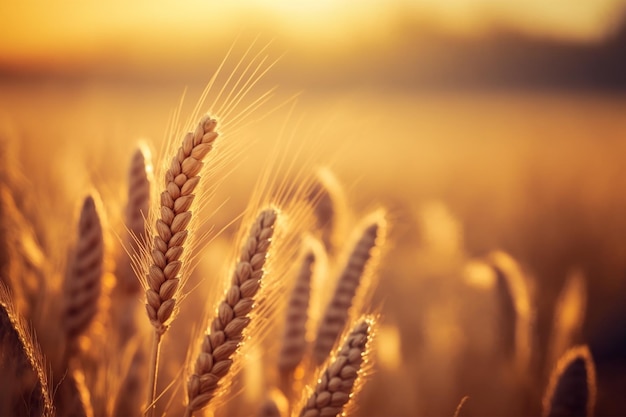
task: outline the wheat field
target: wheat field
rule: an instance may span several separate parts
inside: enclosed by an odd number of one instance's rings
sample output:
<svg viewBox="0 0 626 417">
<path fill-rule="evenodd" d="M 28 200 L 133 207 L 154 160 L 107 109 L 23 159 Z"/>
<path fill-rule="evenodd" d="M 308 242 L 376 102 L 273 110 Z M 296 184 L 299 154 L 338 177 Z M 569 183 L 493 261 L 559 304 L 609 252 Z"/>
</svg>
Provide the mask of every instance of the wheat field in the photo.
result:
<svg viewBox="0 0 626 417">
<path fill-rule="evenodd" d="M 622 393 L 626 376 L 624 299 L 626 179 L 621 163 L 626 137 L 623 96 L 479 92 L 319 91 L 307 92 L 272 90 L 274 57 L 258 46 L 250 54 L 228 57 L 214 79 L 194 80 L 181 103 L 182 86 L 175 82 L 155 86 L 110 81 L 0 83 L 0 260 L 0 367 L 0 415 L 59 416 L 339 416 L 619 415 L 626 411 Z"/>
</svg>

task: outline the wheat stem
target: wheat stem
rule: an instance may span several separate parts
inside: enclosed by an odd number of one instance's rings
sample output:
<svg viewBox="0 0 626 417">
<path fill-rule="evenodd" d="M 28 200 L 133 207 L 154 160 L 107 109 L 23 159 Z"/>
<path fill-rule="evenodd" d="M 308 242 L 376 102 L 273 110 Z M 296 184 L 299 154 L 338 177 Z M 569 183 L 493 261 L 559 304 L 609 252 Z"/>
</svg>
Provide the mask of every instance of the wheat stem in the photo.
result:
<svg viewBox="0 0 626 417">
<path fill-rule="evenodd" d="M 158 367 L 161 342 L 162 335 L 157 332 L 153 332 L 153 340 L 152 344 L 149 363 L 148 388 L 149 389 L 147 406 L 146 415 L 154 415 L 154 411 L 156 406 L 155 402 L 157 387 Z"/>
<path fill-rule="evenodd" d="M 164 180 L 165 189 L 160 194 L 159 214 L 155 221 L 153 243 L 149 253 L 151 257 L 146 275 L 146 310 L 150 321 L 154 328 L 154 335 L 149 374 L 148 410 L 154 410 L 155 404 L 158 361 L 161 337 L 166 331 L 177 308 L 176 301 L 180 291 L 180 283 L 187 278 L 181 271 L 183 266 L 184 245 L 190 232 L 188 228 L 192 215 L 191 208 L 195 198 L 194 192 L 199 182 L 204 157 L 211 151 L 218 135 L 215 131 L 217 121 L 205 115 L 198 124 L 194 132 L 188 132 L 165 173 Z"/>
</svg>

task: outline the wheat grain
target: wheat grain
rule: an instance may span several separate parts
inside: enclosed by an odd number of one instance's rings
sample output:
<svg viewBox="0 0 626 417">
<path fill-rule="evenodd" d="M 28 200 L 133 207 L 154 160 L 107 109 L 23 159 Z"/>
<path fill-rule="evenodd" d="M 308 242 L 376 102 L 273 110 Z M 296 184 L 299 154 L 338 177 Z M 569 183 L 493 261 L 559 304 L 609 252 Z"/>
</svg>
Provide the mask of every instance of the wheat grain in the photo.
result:
<svg viewBox="0 0 626 417">
<path fill-rule="evenodd" d="M 82 333 L 87 329 L 98 311 L 98 302 L 102 289 L 103 258 L 104 250 L 103 232 L 93 196 L 89 196 L 83 201 L 78 227 L 78 238 L 72 259 L 64 283 L 64 302 L 62 323 L 67 339 L 70 344 Z"/>
<path fill-rule="evenodd" d="M 250 319 L 249 315 L 252 310 L 257 292 L 260 287 L 264 272 L 263 267 L 265 263 L 272 237 L 277 216 L 277 212 L 273 209 L 266 209 L 259 214 L 251 228 L 247 239 L 241 251 L 231 282 L 231 286 L 228 290 L 225 298 L 218 307 L 217 315 L 211 323 L 210 330 L 203 338 L 200 352 L 196 360 L 193 374 L 189 378 L 187 386 L 188 403 L 184 414 L 189 417 L 195 412 L 205 407 L 215 395 L 221 381 L 227 374 L 233 363 L 232 356 L 239 347 L 242 340 L 244 329 L 248 326 Z"/>
<path fill-rule="evenodd" d="M 377 244 L 378 237 L 382 235 L 382 222 L 381 218 L 376 218 L 370 223 L 366 224 L 352 250 L 338 280 L 332 299 L 328 305 L 318 329 L 317 335 L 313 349 L 313 357 L 317 365 L 322 364 L 326 359 L 338 337 L 342 332 L 349 318 L 349 312 L 367 266 Z"/>
<path fill-rule="evenodd" d="M 43 363 L 42 357 L 36 344 L 29 335 L 13 308 L 8 291 L 4 286 L 0 284 L 0 372 L 2 376 L 0 383 L 0 415 L 53 416 L 54 412 L 48 387 L 48 381 Z"/>
<path fill-rule="evenodd" d="M 592 416 L 595 405 L 596 393 L 596 378 L 592 355 L 586 345 L 572 347 L 561 357 L 553 372 L 543 400 L 543 417 L 555 417 Z"/>
<path fill-rule="evenodd" d="M 372 337 L 372 331 L 373 319 L 368 317 L 359 321 L 351 330 L 336 356 L 324 370 L 313 392 L 301 410 L 300 417 L 331 417 L 340 415 L 354 394 L 355 385 L 362 372 L 362 365 Z"/>
</svg>

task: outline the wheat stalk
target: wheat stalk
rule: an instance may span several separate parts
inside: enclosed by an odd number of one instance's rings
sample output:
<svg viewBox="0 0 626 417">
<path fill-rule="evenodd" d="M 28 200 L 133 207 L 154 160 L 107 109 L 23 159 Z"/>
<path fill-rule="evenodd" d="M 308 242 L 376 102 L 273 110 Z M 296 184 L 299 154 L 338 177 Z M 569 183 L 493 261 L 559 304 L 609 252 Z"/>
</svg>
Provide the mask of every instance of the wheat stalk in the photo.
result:
<svg viewBox="0 0 626 417">
<path fill-rule="evenodd" d="M 362 365 L 364 361 L 364 357 L 368 352 L 368 348 L 372 338 L 372 327 L 374 323 L 373 318 L 367 317 L 362 319 L 352 328 L 337 355 L 324 370 L 319 379 L 314 391 L 301 409 L 300 417 L 331 417 L 340 415 L 354 394 L 355 387 L 358 379 L 362 372 Z"/>
<path fill-rule="evenodd" d="M 53 416 L 54 412 L 49 391 L 47 378 L 41 354 L 36 344 L 29 335 L 13 307 L 8 292 L 4 285 L 0 285 L 0 372 L 2 376 L 0 384 L 0 415 L 30 415 Z"/>
<path fill-rule="evenodd" d="M 273 234 L 277 216 L 276 210 L 270 208 L 262 211 L 257 217 L 251 228 L 247 239 L 241 251 L 231 282 L 231 286 L 228 290 L 224 299 L 220 304 L 217 311 L 217 316 L 212 321 L 209 332 L 203 338 L 200 352 L 196 360 L 193 374 L 189 378 L 187 386 L 188 403 L 185 412 L 185 417 L 191 417 L 193 413 L 205 407 L 215 395 L 221 381 L 227 374 L 233 363 L 232 356 L 241 344 L 244 330 L 250 322 L 250 314 L 252 310 L 257 292 L 260 287 L 264 272 L 263 267 L 265 263 Z"/>
<path fill-rule="evenodd" d="M 69 345 L 73 344 L 77 337 L 87 329 L 98 311 L 98 302 L 102 288 L 102 283 L 104 244 L 102 228 L 94 199 L 91 195 L 84 199 L 78 226 L 78 238 L 74 252 L 64 283 L 64 305 L 62 314 L 62 323 Z"/>
<path fill-rule="evenodd" d="M 154 340 L 149 365 L 149 379 L 148 407 L 154 409 L 159 350 L 161 337 L 166 331 L 176 308 L 176 299 L 180 291 L 180 282 L 187 277 L 180 275 L 185 243 L 189 233 L 188 226 L 192 216 L 191 208 L 195 198 L 194 192 L 200 180 L 199 174 L 203 166 L 203 159 L 212 148 L 218 135 L 215 131 L 217 122 L 207 115 L 202 118 L 194 131 L 186 134 L 164 177 L 165 188 L 160 195 L 159 214 L 154 225 L 156 233 L 149 251 L 152 260 L 145 263 L 149 265 L 145 276 L 146 292 L 146 310 L 150 321 L 154 328 Z"/>
<path fill-rule="evenodd" d="M 546 417 L 585 416 L 592 416 L 595 405 L 596 395 L 596 374 L 591 353 L 586 345 L 570 348 L 559 360 L 553 372 L 543 400 L 543 410 L 542 415 Z"/>
<path fill-rule="evenodd" d="M 379 236 L 382 236 L 382 219 L 377 217 L 366 224 L 354 246 L 338 280 L 333 296 L 326 309 L 318 330 L 313 350 L 313 357 L 318 366 L 326 360 L 336 341 L 348 322 L 350 309 L 371 257 Z"/>
</svg>

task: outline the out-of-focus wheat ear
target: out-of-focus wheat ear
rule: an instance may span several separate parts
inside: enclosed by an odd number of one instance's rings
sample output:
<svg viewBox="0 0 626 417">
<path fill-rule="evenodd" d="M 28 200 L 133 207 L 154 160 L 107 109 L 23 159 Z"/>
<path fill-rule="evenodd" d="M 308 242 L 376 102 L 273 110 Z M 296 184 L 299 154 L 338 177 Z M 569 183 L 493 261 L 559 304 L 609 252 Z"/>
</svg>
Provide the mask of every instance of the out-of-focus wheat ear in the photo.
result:
<svg viewBox="0 0 626 417">
<path fill-rule="evenodd" d="M 596 377 L 593 359 L 588 346 L 582 345 L 571 348 L 561 357 L 552 373 L 543 401 L 543 417 L 555 417 L 592 416 L 595 408 L 596 392 Z"/>
<path fill-rule="evenodd" d="M 68 374 L 64 375 L 55 392 L 55 396 L 54 400 L 57 408 L 57 415 L 71 417 L 94 417 L 90 394 L 85 384 L 84 375 L 78 370 L 68 370 Z"/>
<path fill-rule="evenodd" d="M 130 168 L 128 174 L 128 191 L 125 215 L 125 223 L 127 234 L 124 244 L 126 251 L 122 252 L 116 264 L 117 291 L 135 295 L 141 292 L 142 286 L 132 267 L 133 263 L 132 256 L 138 257 L 140 253 L 140 244 L 145 235 L 146 226 L 145 221 L 148 215 L 150 200 L 150 184 L 149 171 L 151 170 L 148 151 L 139 147 L 132 156 Z"/>
<path fill-rule="evenodd" d="M 377 246 L 381 244 L 381 238 L 384 234 L 384 218 L 377 216 L 364 225 L 359 238 L 354 245 L 338 280 L 332 298 L 325 311 L 318 329 L 313 349 L 313 359 L 317 365 L 323 364 L 349 320 L 350 310 L 368 264 Z"/>
<path fill-rule="evenodd" d="M 76 244 L 68 268 L 63 287 L 63 297 L 62 324 L 69 346 L 73 344 L 78 336 L 86 331 L 93 320 L 98 310 L 99 299 L 102 291 L 102 284 L 104 245 L 103 232 L 99 214 L 93 196 L 88 196 L 84 200 L 80 214 Z"/>
<path fill-rule="evenodd" d="M 278 368 L 280 373 L 281 383 L 281 387 L 286 396 L 290 399 L 292 392 L 291 385 L 293 373 L 304 357 L 307 345 L 306 336 L 306 330 L 311 288 L 311 279 L 315 262 L 315 255 L 312 249 L 308 248 L 304 254 L 293 289 L 291 291 L 286 313 L 285 327 L 278 359 Z"/>
<path fill-rule="evenodd" d="M 41 308 L 41 299 L 45 290 L 46 281 L 43 270 L 45 265 L 45 257 L 39 243 L 34 229 L 19 203 L 17 194 L 23 193 L 23 189 L 16 189 L 14 185 L 3 182 L 9 178 L 3 178 L 0 169 L 0 283 L 4 283 L 11 292 L 13 299 L 13 304 L 21 316 L 30 321 L 38 319 L 37 314 L 41 312 L 36 309 Z"/>
<path fill-rule="evenodd" d="M 39 348 L 26 330 L 14 309 L 7 289 L 0 284 L 0 415 L 15 416 L 50 416 L 54 415 L 49 388 L 48 379 Z"/>
<path fill-rule="evenodd" d="M 533 316 L 529 289 L 523 271 L 514 258 L 502 251 L 493 251 L 487 257 L 487 261 L 492 267 L 496 274 L 496 289 L 500 306 L 500 318 L 501 348 L 514 363 L 518 371 L 522 374 L 528 373 L 528 368 L 532 346 L 532 332 Z"/>
<path fill-rule="evenodd" d="M 555 306 L 552 331 L 548 348 L 548 366 L 551 368 L 568 348 L 580 342 L 582 327 L 584 323 L 587 299 L 585 276 L 581 270 L 575 269 L 570 272 L 567 277 Z"/>
<path fill-rule="evenodd" d="M 315 204 L 315 213 L 317 221 L 317 226 L 321 232 L 321 239 L 329 255 L 334 255 L 345 237 L 347 220 L 349 212 L 346 195 L 340 183 L 333 172 L 327 166 L 317 169 L 315 186 L 311 189 L 310 198 Z"/>
<path fill-rule="evenodd" d="M 359 383 L 358 379 L 362 373 L 364 358 L 368 353 L 368 349 L 373 335 L 372 331 L 373 319 L 368 317 L 359 321 L 352 329 L 336 355 L 323 371 L 314 390 L 300 411 L 300 417 L 331 417 L 341 415 L 351 398 L 355 396 Z"/>
<path fill-rule="evenodd" d="M 251 228 L 246 241 L 241 251 L 226 297 L 219 305 L 216 317 L 212 321 L 209 332 L 203 337 L 200 352 L 196 360 L 193 373 L 189 378 L 187 385 L 188 402 L 185 413 L 185 417 L 191 417 L 193 413 L 206 407 L 216 394 L 221 382 L 227 375 L 233 363 L 233 355 L 238 349 L 243 339 L 243 333 L 251 320 L 250 316 L 255 302 L 255 297 L 260 287 L 264 274 L 264 267 L 274 232 L 277 215 L 276 209 L 270 208 L 260 212 Z"/>
</svg>

